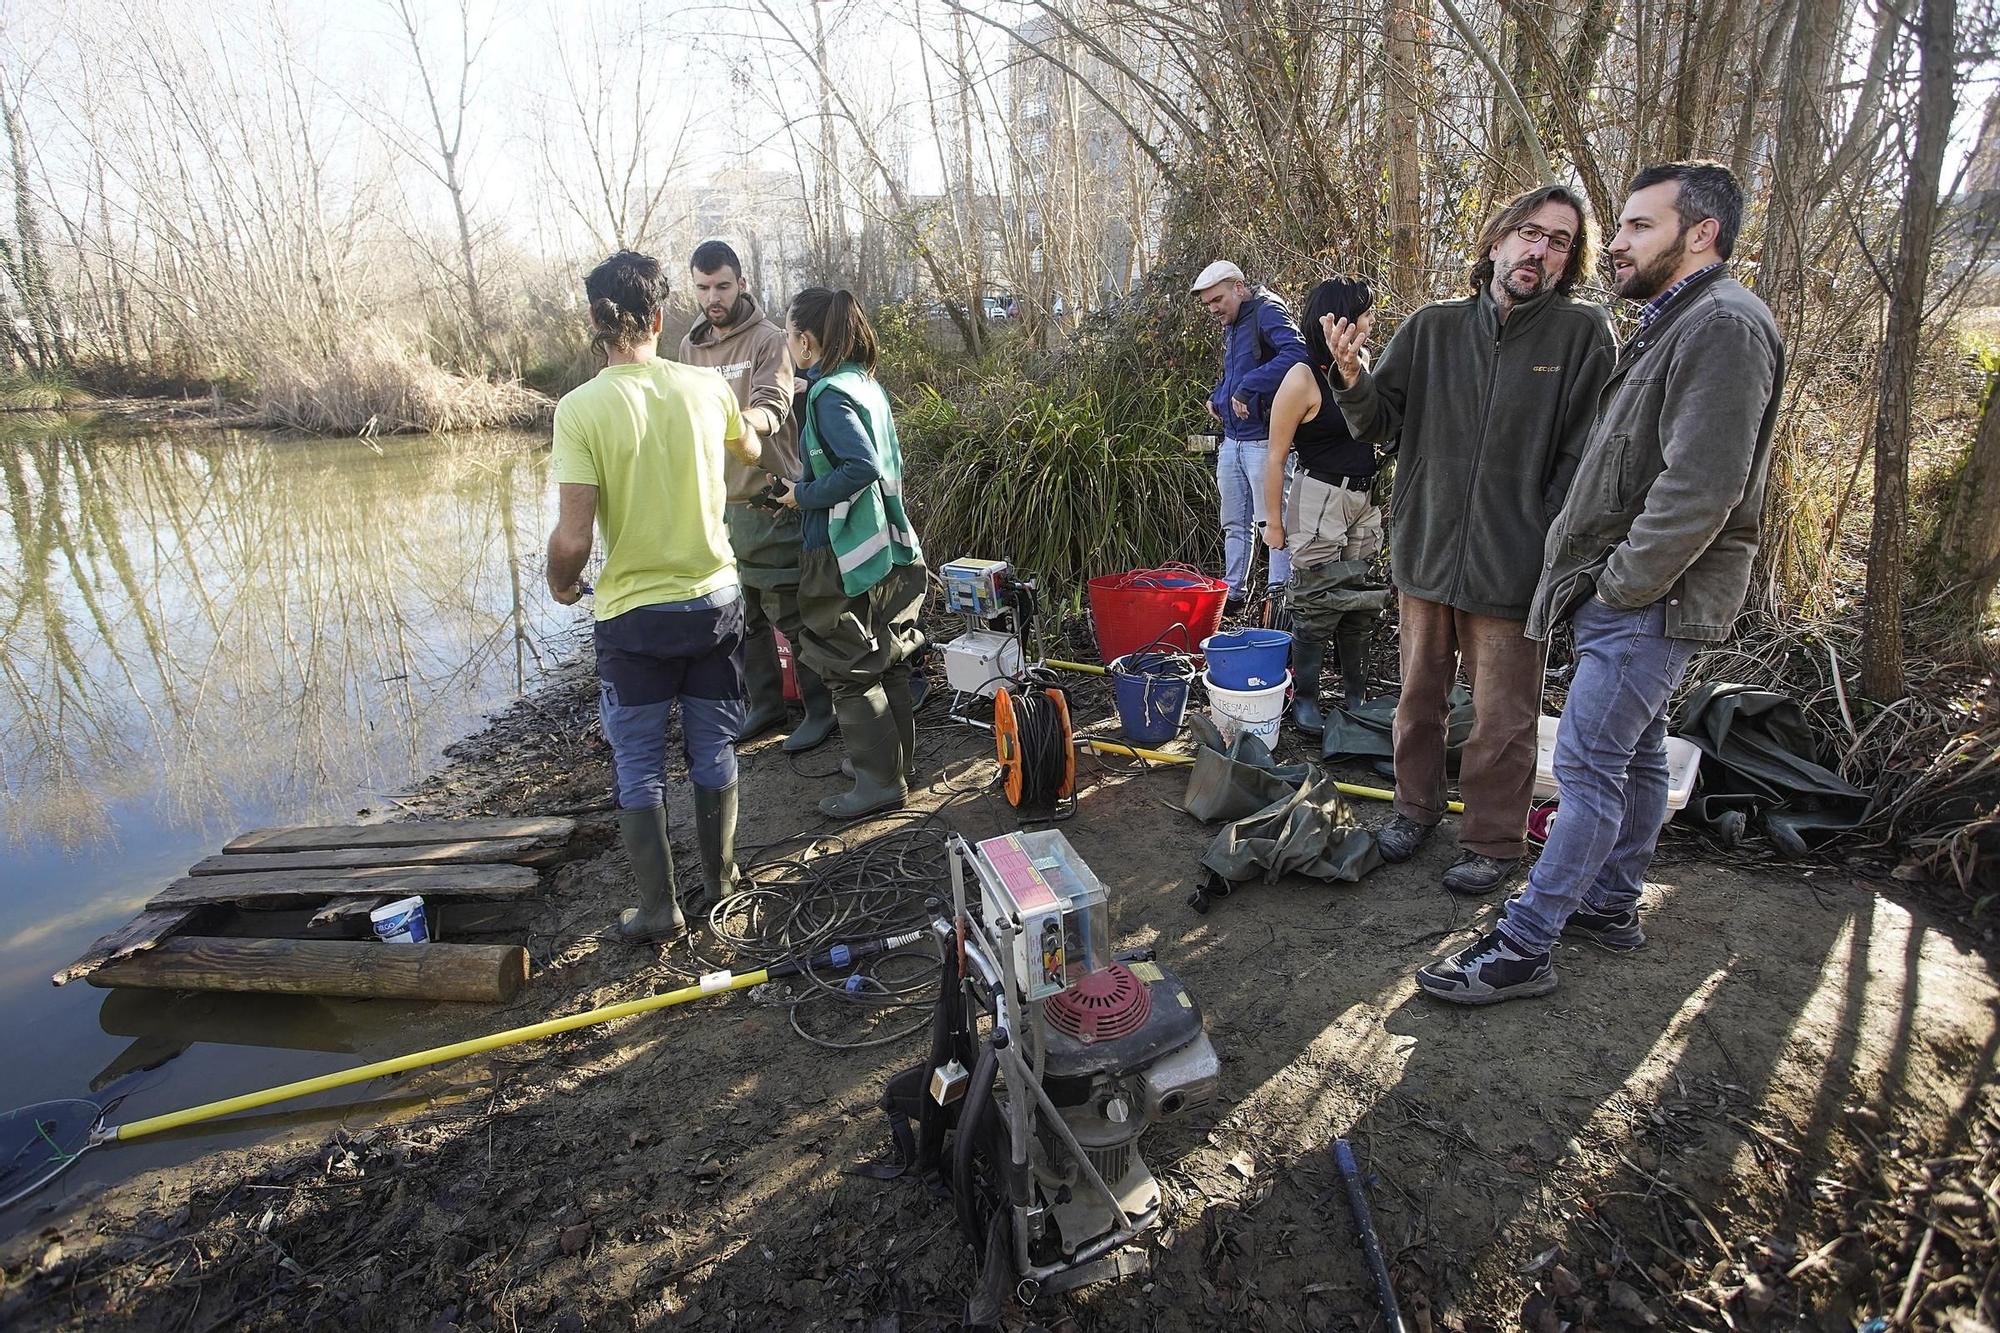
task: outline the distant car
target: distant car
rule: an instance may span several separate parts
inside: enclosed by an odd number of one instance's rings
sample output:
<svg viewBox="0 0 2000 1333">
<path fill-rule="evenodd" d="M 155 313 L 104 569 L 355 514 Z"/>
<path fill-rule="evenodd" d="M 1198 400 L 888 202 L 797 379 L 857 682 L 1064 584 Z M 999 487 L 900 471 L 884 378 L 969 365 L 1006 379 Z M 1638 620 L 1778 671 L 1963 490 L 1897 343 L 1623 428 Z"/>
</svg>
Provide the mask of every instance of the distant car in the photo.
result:
<svg viewBox="0 0 2000 1333">
<path fill-rule="evenodd" d="M 1012 318 L 1011 302 L 996 296 L 987 296 L 982 299 L 982 313 L 987 321 L 1000 322 Z"/>
</svg>

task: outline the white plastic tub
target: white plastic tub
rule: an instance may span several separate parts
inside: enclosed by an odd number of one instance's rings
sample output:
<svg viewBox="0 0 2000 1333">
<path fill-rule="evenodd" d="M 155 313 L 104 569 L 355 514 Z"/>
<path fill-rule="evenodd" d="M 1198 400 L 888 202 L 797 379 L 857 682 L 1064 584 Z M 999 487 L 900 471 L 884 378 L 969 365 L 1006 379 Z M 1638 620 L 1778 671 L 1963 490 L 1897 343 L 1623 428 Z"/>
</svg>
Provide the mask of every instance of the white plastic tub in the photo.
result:
<svg viewBox="0 0 2000 1333">
<path fill-rule="evenodd" d="M 1205 670 L 1201 679 L 1209 697 L 1211 715 L 1225 743 L 1232 742 L 1237 734 L 1245 732 L 1258 736 L 1268 748 L 1275 747 L 1284 716 L 1290 677 L 1289 671 L 1277 685 L 1248 691 L 1234 690 L 1216 685 Z"/>
<path fill-rule="evenodd" d="M 1701 757 L 1700 749 L 1678 736 L 1668 736 L 1665 741 L 1669 769 L 1668 818 L 1687 805 L 1693 791 Z M 1555 747 L 1560 718 L 1544 715 L 1539 721 L 1534 799 L 1545 800 L 1560 797 L 1553 767 Z"/>
</svg>

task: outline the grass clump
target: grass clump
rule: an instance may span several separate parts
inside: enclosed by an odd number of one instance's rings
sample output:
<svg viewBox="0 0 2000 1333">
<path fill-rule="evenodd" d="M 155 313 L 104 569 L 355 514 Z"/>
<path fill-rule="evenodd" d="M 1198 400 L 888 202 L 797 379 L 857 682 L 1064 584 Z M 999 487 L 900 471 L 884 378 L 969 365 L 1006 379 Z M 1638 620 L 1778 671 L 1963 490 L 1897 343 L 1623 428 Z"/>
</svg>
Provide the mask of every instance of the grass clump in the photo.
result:
<svg viewBox="0 0 2000 1333">
<path fill-rule="evenodd" d="M 0 411 L 54 411 L 91 404 L 95 396 L 67 374 L 59 370 L 0 373 Z"/>
<path fill-rule="evenodd" d="M 438 366 L 422 351 L 383 329 L 358 334 L 327 355 L 278 354 L 256 367 L 257 413 L 266 424 L 321 434 L 367 435 L 418 432 L 441 433 L 537 423 L 553 409 L 550 398 L 522 385 L 459 375 Z"/>
<path fill-rule="evenodd" d="M 1115 384 L 1081 382 L 1073 373 L 1042 381 L 1018 373 L 978 381 L 952 400 L 922 385 L 900 406 L 899 423 L 909 457 L 905 471 L 918 506 L 926 545 L 936 563 L 966 555 L 1000 558 L 1043 578 L 1056 600 L 1077 601 L 1089 576 L 1172 561 L 1200 561 L 1214 544 L 1215 484 L 1204 459 L 1185 450 L 1184 403 L 1200 401 L 1201 391 L 1167 375 Z"/>
</svg>

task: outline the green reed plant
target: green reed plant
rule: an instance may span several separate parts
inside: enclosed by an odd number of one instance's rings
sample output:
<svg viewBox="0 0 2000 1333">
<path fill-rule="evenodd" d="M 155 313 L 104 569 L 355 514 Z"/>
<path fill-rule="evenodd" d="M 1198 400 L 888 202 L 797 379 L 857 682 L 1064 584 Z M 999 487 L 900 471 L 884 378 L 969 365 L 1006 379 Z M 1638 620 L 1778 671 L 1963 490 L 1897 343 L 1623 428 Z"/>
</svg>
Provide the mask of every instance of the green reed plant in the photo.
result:
<svg viewBox="0 0 2000 1333">
<path fill-rule="evenodd" d="M 1083 367 L 1038 380 L 1016 373 L 979 380 L 955 401 L 924 385 L 900 404 L 898 421 L 907 451 L 906 473 L 933 563 L 968 555 L 998 558 L 1043 577 L 1055 600 L 1077 602 L 1090 576 L 1136 567 L 1213 558 L 1216 500 L 1213 479 L 1204 459 L 1185 448 L 1188 405 L 1199 406 L 1204 388 L 1175 374 L 1092 377 L 1095 358 Z"/>
</svg>

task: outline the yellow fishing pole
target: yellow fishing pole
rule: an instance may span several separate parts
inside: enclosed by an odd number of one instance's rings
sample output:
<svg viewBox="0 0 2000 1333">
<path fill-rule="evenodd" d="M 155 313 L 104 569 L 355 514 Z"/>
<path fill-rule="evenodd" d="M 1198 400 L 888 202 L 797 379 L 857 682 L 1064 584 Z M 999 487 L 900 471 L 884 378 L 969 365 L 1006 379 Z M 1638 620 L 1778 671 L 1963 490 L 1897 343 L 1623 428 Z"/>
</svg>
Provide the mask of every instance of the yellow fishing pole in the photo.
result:
<svg viewBox="0 0 2000 1333">
<path fill-rule="evenodd" d="M 819 967 L 840 967 L 920 942 L 926 933 L 914 931 L 862 944 L 837 945 L 812 958 L 786 960 L 745 973 L 722 971 L 706 974 L 694 984 L 668 992 L 411 1053 L 114 1126 L 103 1123 L 100 1107 L 84 1098 L 46 1102 L 0 1115 L 0 1207 L 5 1207 L 46 1184 L 92 1148 L 124 1142 L 288 1100 L 430 1066 L 754 986 Z M 74 1140 L 83 1122 L 91 1125 L 86 1138 L 71 1150 L 63 1140 Z"/>
<path fill-rule="evenodd" d="M 1098 752 L 1116 754 L 1164 764 L 1191 765 L 1196 761 L 1193 757 L 1085 737 L 1076 737 L 1075 744 Z M 1392 802 L 1395 793 L 1390 790 L 1335 781 L 1335 788 L 1343 794 L 1359 798 Z M 1450 801 L 1445 805 L 1447 810 L 1454 813 L 1463 813 L 1464 807 L 1460 801 Z"/>
</svg>

